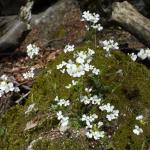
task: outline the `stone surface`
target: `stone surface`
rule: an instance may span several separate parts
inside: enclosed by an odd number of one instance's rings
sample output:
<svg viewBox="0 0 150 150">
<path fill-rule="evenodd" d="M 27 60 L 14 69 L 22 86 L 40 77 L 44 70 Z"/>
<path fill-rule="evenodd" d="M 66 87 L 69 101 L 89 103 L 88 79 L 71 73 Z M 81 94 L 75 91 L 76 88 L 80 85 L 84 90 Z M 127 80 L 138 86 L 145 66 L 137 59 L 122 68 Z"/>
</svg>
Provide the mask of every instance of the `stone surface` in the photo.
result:
<svg viewBox="0 0 150 150">
<path fill-rule="evenodd" d="M 82 40 L 85 35 L 85 28 L 84 23 L 80 21 L 81 19 L 81 12 L 78 3 L 77 4 L 76 0 L 61 0 L 54 5 L 50 7 L 46 10 L 45 11 L 34 16 L 33 17 L 31 23 L 32 29 L 34 30 L 35 28 L 38 32 L 38 35 L 36 35 L 32 37 L 30 37 L 29 41 L 35 41 L 35 39 L 44 45 L 57 47 L 61 47 L 65 44 L 74 42 L 74 43 L 82 41 Z"/>
<path fill-rule="evenodd" d="M 0 18 L 0 20 L 2 20 L 0 24 L 1 25 L 0 28 L 1 32 L 0 33 L 0 52 L 8 51 L 9 53 L 9 51 L 14 49 L 18 46 L 19 46 L 21 40 L 22 42 L 22 40 L 24 36 L 26 31 L 27 31 L 27 27 L 25 23 L 15 18 L 17 17 L 15 16 L 11 17 L 8 17 L 3 19 L 3 18 L 4 17 Z"/>
</svg>

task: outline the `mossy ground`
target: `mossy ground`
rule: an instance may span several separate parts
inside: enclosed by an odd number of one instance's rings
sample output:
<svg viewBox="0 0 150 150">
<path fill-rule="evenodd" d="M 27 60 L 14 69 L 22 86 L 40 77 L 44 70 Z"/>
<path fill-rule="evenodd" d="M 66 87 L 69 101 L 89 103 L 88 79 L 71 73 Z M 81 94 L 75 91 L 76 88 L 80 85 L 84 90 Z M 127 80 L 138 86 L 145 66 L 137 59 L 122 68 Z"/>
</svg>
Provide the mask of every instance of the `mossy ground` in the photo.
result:
<svg viewBox="0 0 150 150">
<path fill-rule="evenodd" d="M 38 139 L 41 135 L 43 139 L 38 141 L 33 147 L 37 150 L 43 150 L 47 149 L 52 150 L 81 150 L 102 149 L 106 149 L 123 150 L 139 150 L 148 149 L 150 138 L 149 122 L 150 114 L 149 110 L 150 106 L 150 72 L 144 65 L 134 62 L 127 56 L 119 51 L 113 52 L 112 57 L 105 57 L 104 51 L 100 48 L 96 48 L 95 51 L 96 52 L 93 63 L 97 68 L 101 69 L 101 75 L 95 79 L 88 79 L 88 77 L 84 79 L 85 85 L 93 83 L 97 90 L 104 95 L 106 102 L 112 103 L 120 112 L 120 116 L 117 122 L 114 122 L 118 128 L 112 138 L 112 144 L 107 145 L 109 142 L 102 144 L 106 147 L 103 148 L 101 141 L 96 142 L 87 140 L 83 135 L 78 137 L 73 136 L 69 131 L 63 135 L 59 134 L 53 138 L 51 133 L 52 129 L 56 129 L 58 125 L 58 122 L 55 115 L 56 109 L 54 103 L 54 99 L 57 95 L 63 98 L 68 98 L 71 100 L 72 106 L 67 110 L 71 117 L 71 128 L 75 130 L 80 128 L 81 124 L 77 121 L 85 111 L 76 99 L 79 95 L 75 88 L 69 91 L 63 87 L 70 83 L 72 79 L 68 76 L 61 73 L 56 69 L 56 65 L 61 63 L 62 60 L 67 60 L 70 56 L 67 54 L 61 54 L 56 60 L 52 62 L 42 71 L 39 74 L 35 81 L 29 98 L 24 106 L 16 105 L 18 106 L 13 107 L 0 118 L 0 149 L 17 150 L 21 150 L 26 149 L 33 140 Z M 145 122 L 142 126 L 144 132 L 140 136 L 134 135 L 132 131 L 135 124 L 139 124 L 135 121 L 135 117 L 140 114 L 143 114 Z M 35 103 L 38 110 L 29 115 L 25 115 L 25 112 L 28 106 L 33 103 Z M 35 127 L 25 131 L 26 123 L 32 120 L 34 122 L 38 122 Z M 89 46 L 87 42 L 84 46 L 80 45 L 77 49 L 86 51 Z M 90 112 L 94 112 L 97 110 L 93 108 Z M 112 126 L 112 130 L 117 127 Z M 93 46 L 90 47 L 94 49 Z"/>
</svg>

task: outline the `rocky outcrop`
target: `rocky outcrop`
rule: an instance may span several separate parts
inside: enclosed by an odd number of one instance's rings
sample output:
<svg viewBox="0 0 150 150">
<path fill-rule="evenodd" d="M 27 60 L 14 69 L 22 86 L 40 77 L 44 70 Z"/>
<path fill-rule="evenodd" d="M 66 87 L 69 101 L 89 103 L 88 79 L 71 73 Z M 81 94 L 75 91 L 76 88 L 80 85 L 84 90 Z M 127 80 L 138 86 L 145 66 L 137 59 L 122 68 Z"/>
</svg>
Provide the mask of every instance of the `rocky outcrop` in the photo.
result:
<svg viewBox="0 0 150 150">
<path fill-rule="evenodd" d="M 66 42 L 78 42 L 82 40 L 85 34 L 85 30 L 84 23 L 80 21 L 81 14 L 79 6 L 76 0 L 62 0 L 51 6 L 48 8 L 43 12 L 36 14 L 32 15 L 31 24 L 32 31 L 37 30 L 39 35 L 35 35 L 29 39 L 27 38 L 30 42 L 34 41 L 38 39 L 42 45 L 50 46 L 58 46 L 62 47 L 62 45 Z M 1 17 L 0 28 L 1 32 L 0 33 L 0 50 L 1 52 L 7 50 L 13 49 L 20 44 L 23 38 L 25 38 L 25 33 L 28 31 L 25 23 L 19 20 L 17 16 L 12 16 L 10 17 Z"/>
<path fill-rule="evenodd" d="M 0 43 L 0 52 L 4 52 L 5 50 L 5 52 L 9 51 L 8 52 L 16 48 L 20 43 L 23 39 L 24 36 L 27 31 L 27 27 L 25 23 L 15 18 L 17 17 L 16 16 L 5 18 L 4 19 L 1 23 L 0 24 L 2 26 L 0 26 L 3 30 L 2 31 L 4 32 L 1 32 Z M 1 21 L 3 18 L 4 17 L 0 18 Z"/>
</svg>

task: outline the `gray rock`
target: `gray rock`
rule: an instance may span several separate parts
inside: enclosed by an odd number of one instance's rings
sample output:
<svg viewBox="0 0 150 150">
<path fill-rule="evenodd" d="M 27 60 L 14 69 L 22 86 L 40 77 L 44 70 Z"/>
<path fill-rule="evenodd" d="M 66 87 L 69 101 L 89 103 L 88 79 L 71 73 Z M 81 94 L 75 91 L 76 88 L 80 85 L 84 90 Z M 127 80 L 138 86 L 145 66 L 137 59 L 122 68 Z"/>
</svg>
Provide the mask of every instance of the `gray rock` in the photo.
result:
<svg viewBox="0 0 150 150">
<path fill-rule="evenodd" d="M 36 28 L 38 31 L 40 35 L 40 41 L 44 43 L 48 43 L 48 42 L 56 39 L 60 39 L 61 40 L 56 40 L 57 42 L 59 41 L 59 43 L 54 42 L 55 47 L 57 45 L 61 47 L 65 42 L 71 42 L 72 40 L 75 42 L 81 41 L 85 34 L 85 32 L 84 23 L 80 21 L 81 17 L 81 12 L 78 4 L 76 0 L 61 0 L 50 7 L 45 11 L 39 14 L 33 16 L 31 23 L 32 28 Z M 82 27 L 79 29 L 78 25 Z M 67 38 L 70 38 L 70 40 L 67 40 Z"/>
<path fill-rule="evenodd" d="M 26 24 L 18 19 L 16 18 L 18 17 L 15 16 L 11 17 L 4 17 L 6 18 L 1 17 L 0 20 L 4 20 L 0 22 L 0 32 L 1 30 L 0 35 L 0 52 L 9 51 L 15 48 L 19 45 L 20 41 L 23 37 L 23 36 L 27 30 L 27 28 Z"/>
</svg>

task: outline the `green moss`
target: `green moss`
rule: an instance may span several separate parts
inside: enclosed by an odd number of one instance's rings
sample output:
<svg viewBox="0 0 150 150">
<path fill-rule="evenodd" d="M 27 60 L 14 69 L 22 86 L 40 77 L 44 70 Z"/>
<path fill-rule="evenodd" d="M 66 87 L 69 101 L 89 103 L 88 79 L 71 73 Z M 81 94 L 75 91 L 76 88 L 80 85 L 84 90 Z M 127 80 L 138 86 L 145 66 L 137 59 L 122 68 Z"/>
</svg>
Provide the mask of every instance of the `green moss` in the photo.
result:
<svg viewBox="0 0 150 150">
<path fill-rule="evenodd" d="M 101 69 L 101 76 L 92 79 L 87 77 L 83 79 L 86 86 L 92 84 L 97 89 L 95 93 L 102 93 L 104 97 L 106 102 L 110 102 L 115 105 L 116 108 L 120 110 L 120 116 L 118 122 L 115 122 L 116 126 L 114 127 L 115 129 L 118 125 L 118 129 L 112 138 L 114 149 L 119 150 L 141 150 L 143 146 L 144 148 L 149 144 L 147 144 L 150 139 L 149 122 L 150 115 L 149 111 L 150 105 L 150 100 L 149 102 L 150 94 L 149 90 L 150 88 L 150 72 L 144 65 L 136 63 L 131 61 L 129 57 L 118 51 L 113 53 L 112 57 L 106 58 L 104 52 L 99 48 L 97 48 L 93 63 L 96 67 Z M 1 135 L 0 148 L 13 150 L 14 149 L 25 149 L 31 142 L 47 132 L 50 132 L 52 128 L 57 128 L 58 122 L 55 116 L 55 112 L 59 109 L 54 105 L 54 99 L 57 95 L 63 98 L 70 99 L 72 105 L 66 110 L 70 115 L 72 119 L 71 123 L 71 127 L 75 129 L 80 129 L 81 125 L 78 121 L 82 114 L 86 112 L 88 108 L 83 107 L 77 100 L 80 94 L 75 88 L 69 91 L 63 88 L 71 82 L 71 77 L 64 75 L 57 70 L 56 69 L 56 65 L 60 63 L 63 60 L 67 60 L 71 56 L 67 54 L 61 54 L 57 59 L 57 60 L 50 63 L 47 68 L 40 72 L 34 83 L 30 96 L 25 106 L 20 106 L 18 105 L 9 110 L 0 120 L 0 128 L 4 128 L 5 134 Z M 41 149 L 48 149 L 53 150 L 58 149 L 71 150 L 82 149 L 80 150 L 89 149 L 103 149 L 101 146 L 101 141 L 97 142 L 90 142 L 83 138 L 79 139 L 64 135 L 64 136 L 52 139 L 51 138 L 46 138 L 35 144 L 36 150 Z M 132 133 L 135 124 L 139 123 L 135 121 L 135 117 L 140 114 L 143 114 L 145 119 L 145 124 L 142 125 L 144 132 L 141 136 L 137 136 Z M 40 123 L 34 128 L 24 132 L 24 130 L 28 121 L 32 120 L 38 116 L 41 116 Z M 27 117 L 24 113 L 28 106 L 34 102 L 38 108 L 38 111 L 28 116 Z M 89 47 L 94 47 L 87 44 L 78 48 L 78 49 L 85 50 Z M 96 108 L 92 108 L 90 112 L 95 112 L 100 115 Z M 92 148 L 92 143 L 95 148 Z M 106 146 L 109 142 L 108 140 Z M 50 71 L 52 72 L 50 75 Z"/>
</svg>

